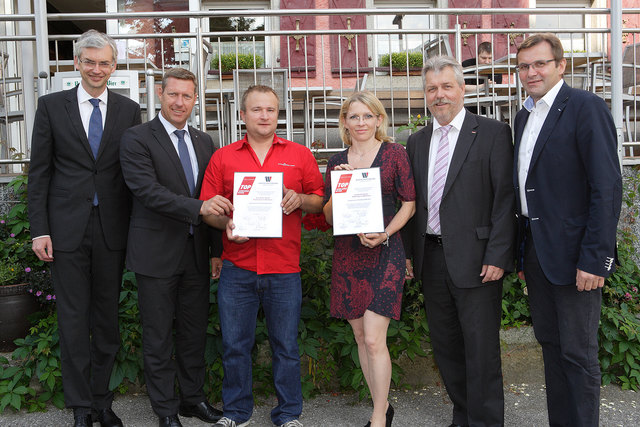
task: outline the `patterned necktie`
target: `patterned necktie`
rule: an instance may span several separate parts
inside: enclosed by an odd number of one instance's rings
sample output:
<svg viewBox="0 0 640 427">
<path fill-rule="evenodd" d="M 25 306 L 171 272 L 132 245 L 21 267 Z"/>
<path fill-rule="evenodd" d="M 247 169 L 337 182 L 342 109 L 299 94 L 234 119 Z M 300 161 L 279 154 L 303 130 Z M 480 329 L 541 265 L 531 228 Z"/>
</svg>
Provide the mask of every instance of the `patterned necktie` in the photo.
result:
<svg viewBox="0 0 640 427">
<path fill-rule="evenodd" d="M 428 214 L 428 226 L 437 234 L 441 233 L 439 213 L 439 209 L 442 198 L 448 170 L 449 154 L 449 145 L 448 134 L 451 129 L 451 125 L 440 127 L 441 135 L 436 156 L 431 188 L 431 193 Z"/>
<path fill-rule="evenodd" d="M 90 117 L 88 129 L 88 138 L 91 149 L 95 159 L 98 157 L 98 152 L 103 132 L 102 115 L 99 106 L 101 100 L 95 98 L 88 100 L 93 106 L 93 110 Z M 93 199 L 93 205 L 98 206 L 98 197 L 96 192 Z"/>
<path fill-rule="evenodd" d="M 185 130 L 176 130 L 174 132 L 178 138 L 178 150 L 179 156 L 192 197 L 195 193 L 195 183 L 194 179 L 192 166 L 188 150 L 184 138 Z"/>
</svg>

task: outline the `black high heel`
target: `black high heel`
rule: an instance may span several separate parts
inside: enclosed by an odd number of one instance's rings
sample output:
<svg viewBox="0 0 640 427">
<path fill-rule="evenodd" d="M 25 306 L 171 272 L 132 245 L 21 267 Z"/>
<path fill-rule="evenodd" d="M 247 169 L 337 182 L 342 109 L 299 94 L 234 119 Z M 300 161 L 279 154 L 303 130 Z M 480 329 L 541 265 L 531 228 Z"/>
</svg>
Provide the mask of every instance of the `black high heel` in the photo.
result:
<svg viewBox="0 0 640 427">
<path fill-rule="evenodd" d="M 392 422 L 394 415 L 394 409 L 390 403 L 386 412 L 386 427 L 390 427 L 392 426 Z"/>
</svg>

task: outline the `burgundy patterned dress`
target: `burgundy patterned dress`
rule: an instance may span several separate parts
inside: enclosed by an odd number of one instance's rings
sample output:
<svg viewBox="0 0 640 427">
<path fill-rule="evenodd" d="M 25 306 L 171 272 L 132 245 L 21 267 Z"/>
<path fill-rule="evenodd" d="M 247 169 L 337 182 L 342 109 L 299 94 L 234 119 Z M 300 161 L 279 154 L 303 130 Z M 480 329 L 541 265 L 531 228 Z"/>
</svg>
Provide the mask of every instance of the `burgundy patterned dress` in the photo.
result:
<svg viewBox="0 0 640 427">
<path fill-rule="evenodd" d="M 332 316 L 347 319 L 356 319 L 362 317 L 367 309 L 376 313 L 396 320 L 400 318 L 405 269 L 405 254 L 400 234 L 398 231 L 389 238 L 389 246 L 379 245 L 373 249 L 364 247 L 356 235 L 336 236 L 334 240 L 330 312 Z M 407 154 L 403 146 L 393 143 L 383 143 L 370 167 L 380 167 L 384 218 L 385 227 L 394 218 L 398 201 L 414 201 L 416 196 L 413 178 Z M 331 171 L 336 165 L 348 163 L 347 150 L 333 156 L 328 162 L 325 184 L 325 203 L 331 194 Z"/>
</svg>

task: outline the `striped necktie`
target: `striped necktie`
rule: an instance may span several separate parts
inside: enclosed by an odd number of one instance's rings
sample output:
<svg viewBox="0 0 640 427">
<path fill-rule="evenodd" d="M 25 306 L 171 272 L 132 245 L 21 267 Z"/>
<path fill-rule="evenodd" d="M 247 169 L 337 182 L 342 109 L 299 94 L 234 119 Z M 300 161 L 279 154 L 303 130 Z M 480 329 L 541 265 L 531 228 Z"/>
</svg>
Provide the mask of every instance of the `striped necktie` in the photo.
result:
<svg viewBox="0 0 640 427">
<path fill-rule="evenodd" d="M 431 186 L 431 194 L 429 203 L 428 218 L 428 226 L 437 234 L 441 234 L 440 220 L 439 213 L 439 208 L 441 203 L 448 170 L 449 156 L 449 145 L 448 134 L 452 127 L 451 125 L 440 127 L 441 135 L 438 147 Z"/>
</svg>

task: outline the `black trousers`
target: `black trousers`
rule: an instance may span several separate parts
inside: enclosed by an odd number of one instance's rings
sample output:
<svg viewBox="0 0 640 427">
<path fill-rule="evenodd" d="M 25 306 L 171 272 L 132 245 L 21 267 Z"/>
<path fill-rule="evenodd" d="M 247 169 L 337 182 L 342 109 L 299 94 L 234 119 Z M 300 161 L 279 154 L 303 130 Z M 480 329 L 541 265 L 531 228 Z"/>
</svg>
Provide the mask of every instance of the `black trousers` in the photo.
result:
<svg viewBox="0 0 640 427">
<path fill-rule="evenodd" d="M 504 401 L 499 334 L 501 311 L 502 280 L 488 283 L 480 287 L 468 288 L 458 288 L 452 282 L 442 247 L 437 243 L 426 240 L 422 274 L 423 291 L 432 347 L 437 365 L 448 393 L 453 403 L 453 424 L 475 426 L 499 426 L 504 424 Z M 480 275 L 481 266 L 477 267 Z"/>
<path fill-rule="evenodd" d="M 205 377 L 205 364 L 204 357 L 209 305 L 209 279 L 208 272 L 198 273 L 195 263 L 194 243 L 191 237 L 185 246 L 179 267 L 175 274 L 167 278 L 157 278 L 136 274 L 138 289 L 138 297 L 143 329 L 143 346 L 144 372 L 147 389 L 153 410 L 160 418 L 178 413 L 180 401 L 186 404 L 195 404 L 206 400 L 203 388 Z M 176 395 L 175 388 L 176 377 L 180 388 L 180 398 Z M 175 349 L 175 361 L 172 357 Z"/>
<path fill-rule="evenodd" d="M 106 245 L 99 215 L 98 207 L 94 207 L 79 248 L 71 253 L 54 249 L 54 260 L 51 266 L 53 284 L 56 294 L 61 355 L 62 379 L 66 406 L 73 408 L 92 408 L 101 409 L 110 407 L 114 395 L 108 387 L 113 366 L 120 344 L 118 321 L 118 306 L 125 255 L 124 250 L 110 250 Z"/>
<path fill-rule="evenodd" d="M 601 289 L 579 292 L 574 283 L 565 285 L 555 285 L 548 281 L 539 263 L 533 240 L 530 234 L 526 238 L 524 261 L 524 270 L 527 286 L 535 336 L 542 348 L 544 362 L 548 413 L 550 426 L 598 426 L 601 376 L 598 357 L 598 345 L 597 338 L 602 294 Z"/>
</svg>

